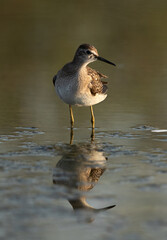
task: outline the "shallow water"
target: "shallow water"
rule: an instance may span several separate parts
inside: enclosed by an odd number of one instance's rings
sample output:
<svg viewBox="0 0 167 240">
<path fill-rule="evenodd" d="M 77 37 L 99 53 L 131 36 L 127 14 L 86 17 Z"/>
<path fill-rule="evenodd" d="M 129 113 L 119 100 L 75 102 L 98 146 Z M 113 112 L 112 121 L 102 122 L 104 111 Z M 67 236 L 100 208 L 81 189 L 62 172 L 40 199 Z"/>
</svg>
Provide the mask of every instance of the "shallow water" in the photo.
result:
<svg viewBox="0 0 167 240">
<path fill-rule="evenodd" d="M 71 1 L 58 3 L 57 1 L 30 1 L 23 3 L 19 1 L 13 2 L 8 0 L 0 2 L 0 26 L 1 30 L 0 49 L 0 129 L 0 239 L 56 239 L 60 240 L 81 239 L 118 239 L 131 240 L 166 239 L 167 235 L 166 205 L 167 193 L 167 132 L 163 131 L 167 129 L 167 106 L 166 90 L 167 61 L 166 46 L 167 36 L 166 29 L 167 17 L 166 13 L 167 3 L 163 1 L 126 1 L 126 3 L 110 1 L 93 1 L 89 7 L 90 2 Z M 75 126 L 73 133 L 73 142 L 71 138 L 68 108 L 56 95 L 52 84 L 52 77 L 63 64 L 71 60 L 78 45 L 85 42 L 93 44 L 99 49 L 99 54 L 117 64 L 117 68 L 101 63 L 94 63 L 90 65 L 109 76 L 108 84 L 109 88 L 107 99 L 102 103 L 94 107 L 96 120 L 95 137 L 91 138 L 92 133 L 90 119 L 90 110 L 86 108 L 74 108 Z M 109 207 L 113 207 L 106 210 L 101 208 Z"/>
</svg>

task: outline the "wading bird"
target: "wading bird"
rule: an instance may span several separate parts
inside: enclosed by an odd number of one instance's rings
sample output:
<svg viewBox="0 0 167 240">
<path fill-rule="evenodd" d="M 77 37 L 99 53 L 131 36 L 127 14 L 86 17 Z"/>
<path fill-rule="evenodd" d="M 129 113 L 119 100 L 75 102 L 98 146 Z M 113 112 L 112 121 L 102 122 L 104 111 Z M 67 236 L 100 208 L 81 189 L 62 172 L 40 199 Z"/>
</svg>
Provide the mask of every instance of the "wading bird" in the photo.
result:
<svg viewBox="0 0 167 240">
<path fill-rule="evenodd" d="M 92 130 L 95 126 L 95 119 L 92 106 L 104 100 L 107 96 L 107 82 L 101 80 L 101 78 L 106 78 L 108 77 L 99 72 L 87 66 L 90 63 L 99 60 L 115 66 L 115 64 L 99 56 L 96 47 L 87 44 L 80 45 L 75 54 L 74 58 L 71 62 L 66 64 L 62 69 L 58 71 L 57 75 L 54 76 L 53 81 L 57 94 L 65 103 L 69 105 L 71 125 L 71 128 L 73 128 L 74 122 L 74 118 L 72 109 L 72 105 L 81 106 L 90 106 L 91 114 Z"/>
</svg>

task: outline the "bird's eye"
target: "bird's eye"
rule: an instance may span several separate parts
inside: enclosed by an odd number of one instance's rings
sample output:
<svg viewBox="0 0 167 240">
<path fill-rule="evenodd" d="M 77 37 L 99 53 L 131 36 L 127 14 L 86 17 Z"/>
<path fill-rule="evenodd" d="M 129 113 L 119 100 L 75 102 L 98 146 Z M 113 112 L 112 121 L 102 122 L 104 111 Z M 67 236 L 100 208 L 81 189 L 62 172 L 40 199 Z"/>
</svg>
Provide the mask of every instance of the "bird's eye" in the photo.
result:
<svg viewBox="0 0 167 240">
<path fill-rule="evenodd" d="M 87 54 L 91 54 L 91 51 L 87 50 L 86 52 Z"/>
</svg>

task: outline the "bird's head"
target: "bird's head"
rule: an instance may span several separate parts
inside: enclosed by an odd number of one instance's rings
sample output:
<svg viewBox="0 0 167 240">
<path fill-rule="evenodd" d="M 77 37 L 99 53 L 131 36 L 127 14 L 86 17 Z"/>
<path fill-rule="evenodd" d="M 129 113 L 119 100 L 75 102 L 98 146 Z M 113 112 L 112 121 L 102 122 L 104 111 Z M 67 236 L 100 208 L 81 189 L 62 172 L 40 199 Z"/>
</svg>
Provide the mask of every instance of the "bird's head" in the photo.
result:
<svg viewBox="0 0 167 240">
<path fill-rule="evenodd" d="M 85 63 L 86 65 L 97 60 L 99 60 L 115 66 L 116 66 L 115 64 L 99 56 L 97 50 L 94 46 L 87 44 L 83 44 L 79 46 L 75 54 L 74 59 L 75 62 L 79 62 L 83 64 Z"/>
</svg>

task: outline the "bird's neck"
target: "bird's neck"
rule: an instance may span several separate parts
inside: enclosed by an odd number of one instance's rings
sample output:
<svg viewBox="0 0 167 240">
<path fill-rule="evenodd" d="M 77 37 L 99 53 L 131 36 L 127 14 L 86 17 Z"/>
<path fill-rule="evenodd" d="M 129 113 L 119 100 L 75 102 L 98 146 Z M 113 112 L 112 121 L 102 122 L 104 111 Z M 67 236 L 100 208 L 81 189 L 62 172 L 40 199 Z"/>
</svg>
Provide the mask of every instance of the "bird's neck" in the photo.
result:
<svg viewBox="0 0 167 240">
<path fill-rule="evenodd" d="M 86 67 L 88 64 L 88 62 L 86 62 L 78 58 L 74 57 L 73 62 L 72 60 L 72 64 L 76 67 L 76 69 L 80 70 L 81 69 L 87 68 Z"/>
</svg>

